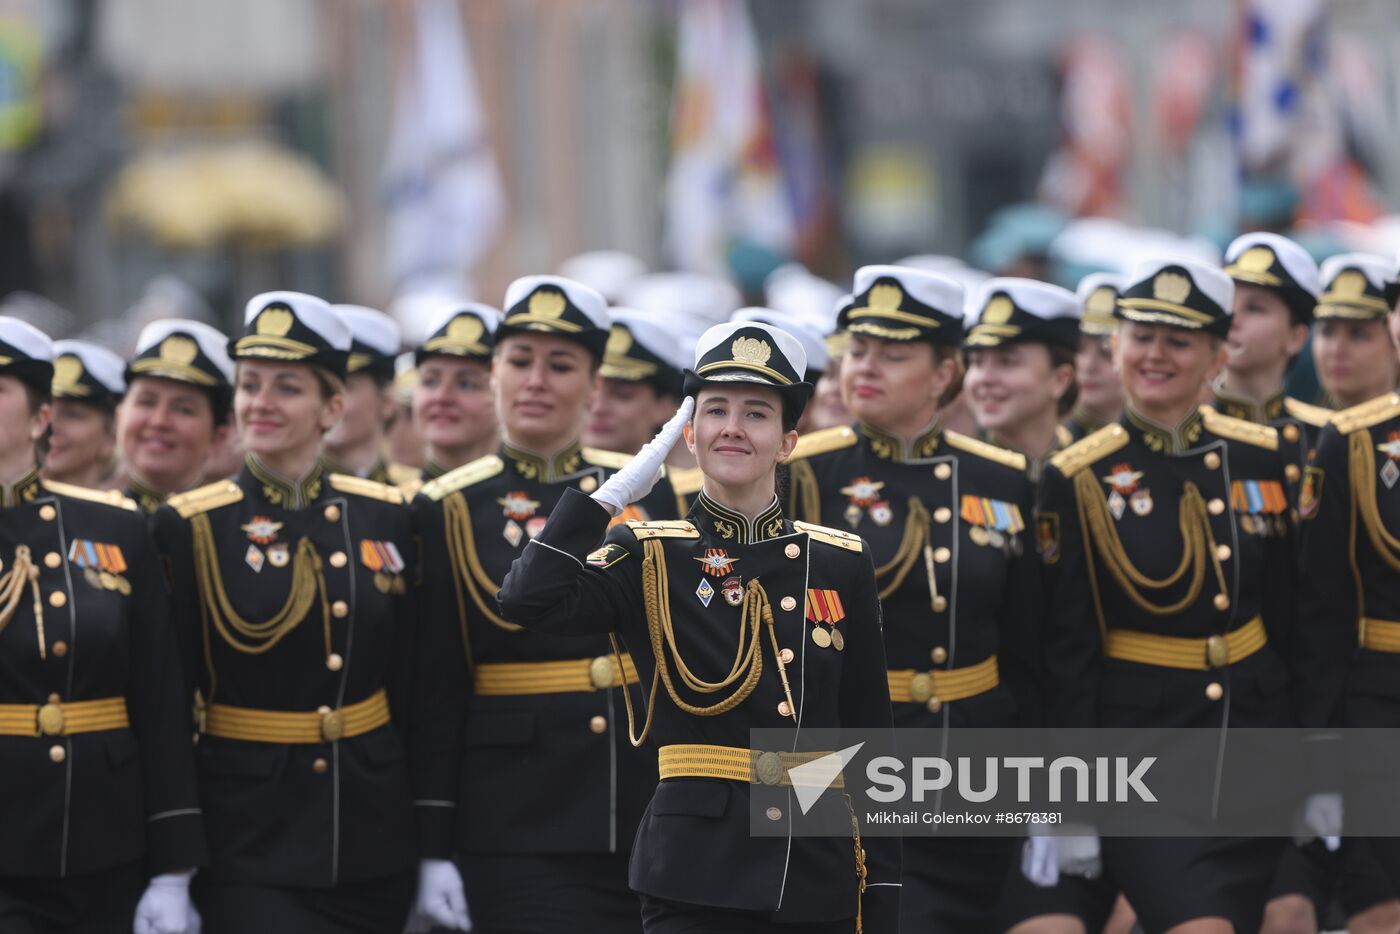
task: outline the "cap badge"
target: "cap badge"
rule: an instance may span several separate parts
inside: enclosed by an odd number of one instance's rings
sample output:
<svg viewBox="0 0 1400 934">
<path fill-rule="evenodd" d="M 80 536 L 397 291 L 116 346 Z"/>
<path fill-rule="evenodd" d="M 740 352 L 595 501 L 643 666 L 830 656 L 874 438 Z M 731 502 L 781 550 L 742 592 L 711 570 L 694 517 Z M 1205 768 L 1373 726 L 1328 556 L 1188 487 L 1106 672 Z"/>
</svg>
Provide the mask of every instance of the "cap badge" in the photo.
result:
<svg viewBox="0 0 1400 934">
<path fill-rule="evenodd" d="M 772 354 L 772 349 L 767 342 L 756 338 L 748 338 L 740 337 L 734 341 L 731 347 L 731 352 L 734 362 L 762 366 L 766 365 Z"/>
<path fill-rule="evenodd" d="M 1156 300 L 1162 301 L 1174 304 L 1181 304 L 1189 297 L 1191 290 L 1191 281 L 1187 276 L 1169 272 L 1162 272 L 1157 275 L 1153 282 L 1153 293 Z"/>
<path fill-rule="evenodd" d="M 456 316 L 447 324 L 446 336 L 453 341 L 474 345 L 484 332 L 484 326 L 481 320 L 473 315 L 464 313 Z"/>
<path fill-rule="evenodd" d="M 990 324 L 1003 324 L 1010 319 L 1014 311 L 1014 305 L 1011 299 L 1005 295 L 1000 294 L 993 297 L 984 308 L 981 319 L 981 323 Z"/>
<path fill-rule="evenodd" d="M 1238 259 L 1235 264 L 1241 270 L 1254 273 L 1266 272 L 1273 266 L 1275 259 L 1273 251 L 1265 246 L 1255 246 L 1245 251 Z"/>
<path fill-rule="evenodd" d="M 271 305 L 264 309 L 257 318 L 256 327 L 256 333 L 260 336 L 285 337 L 291 329 L 295 319 L 291 309 L 284 305 Z"/>
<path fill-rule="evenodd" d="M 53 378 L 54 383 L 64 385 L 76 384 L 81 378 L 83 374 L 83 364 L 76 356 L 64 355 L 59 357 L 54 361 Z"/>
<path fill-rule="evenodd" d="M 1330 290 L 1334 296 L 1342 299 L 1363 297 L 1366 290 L 1366 279 L 1363 273 L 1353 269 L 1349 269 L 1339 274 L 1334 280 Z"/>
<path fill-rule="evenodd" d="M 562 316 L 566 308 L 566 302 L 564 297 L 559 291 L 542 289 L 534 293 L 529 300 L 527 313 L 532 317 L 558 319 Z"/>
<path fill-rule="evenodd" d="M 610 331 L 605 350 L 605 356 L 625 357 L 635 341 L 630 331 L 622 326 L 614 326 Z"/>
<path fill-rule="evenodd" d="M 189 338 L 177 335 L 172 335 L 161 342 L 159 349 L 159 357 L 162 362 L 183 366 L 188 365 L 194 361 L 198 352 L 197 344 Z"/>
<path fill-rule="evenodd" d="M 1101 315 L 1110 315 L 1114 311 L 1116 300 L 1116 291 L 1110 286 L 1101 286 L 1093 291 L 1086 302 L 1086 310 L 1091 313 Z"/>
<path fill-rule="evenodd" d="M 872 287 L 869 292 L 867 303 L 870 309 L 877 311 L 893 311 L 898 310 L 903 301 L 904 295 L 900 287 L 892 284 L 880 284 Z"/>
</svg>

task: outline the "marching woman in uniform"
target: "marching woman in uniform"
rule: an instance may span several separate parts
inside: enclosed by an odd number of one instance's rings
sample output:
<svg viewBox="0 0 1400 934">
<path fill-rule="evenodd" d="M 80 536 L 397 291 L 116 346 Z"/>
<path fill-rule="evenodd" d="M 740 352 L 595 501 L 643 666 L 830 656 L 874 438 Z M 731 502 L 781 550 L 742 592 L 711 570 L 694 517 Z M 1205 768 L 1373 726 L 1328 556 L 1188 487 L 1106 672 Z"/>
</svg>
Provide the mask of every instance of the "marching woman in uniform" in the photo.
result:
<svg viewBox="0 0 1400 934">
<path fill-rule="evenodd" d="M 5 316 L 0 323 L 0 635 L 0 824 L 0 930 L 17 934 L 127 934 L 141 934 L 185 932 L 194 919 L 188 894 L 191 870 L 205 861 L 204 833 L 195 785 L 188 707 L 160 562 L 136 506 L 117 492 L 100 492 L 39 479 L 38 446 L 48 427 L 54 347 L 46 336 L 26 323 Z"/>
<path fill-rule="evenodd" d="M 1114 314 L 1117 300 L 1123 285 L 1123 277 L 1110 273 L 1091 273 L 1080 281 L 1076 294 L 1081 306 L 1080 335 L 1075 361 L 1076 390 L 1074 407 L 1065 422 L 1072 439 L 1076 441 L 1118 419 L 1121 414 L 1123 403 L 1122 385 L 1113 363 L 1111 337 L 1118 325 Z"/>
<path fill-rule="evenodd" d="M 1026 456 L 1032 481 L 1037 479 L 1048 456 L 1072 442 L 1072 435 L 1060 422 L 1073 406 L 1076 394 L 1075 361 L 1079 343 L 1080 306 L 1075 294 L 1054 285 L 1026 279 L 994 278 L 981 285 L 974 305 L 980 313 L 963 343 L 967 366 L 963 387 L 970 409 L 987 440 Z"/>
<path fill-rule="evenodd" d="M 128 389 L 118 416 L 118 438 L 126 473 L 126 493 L 146 514 L 153 514 L 169 496 L 199 487 L 211 451 L 222 444 L 231 429 L 229 422 L 232 392 L 233 366 L 227 351 L 228 337 L 205 323 L 182 319 L 165 319 L 148 324 L 138 336 L 135 356 L 127 363 L 125 376 Z"/>
<path fill-rule="evenodd" d="M 426 446 L 426 460 L 420 476 L 425 482 L 489 454 L 498 446 L 498 416 L 494 409 L 490 382 L 492 339 L 501 315 L 495 308 L 483 304 L 469 303 L 446 308 L 430 325 L 428 336 L 415 352 L 417 377 L 412 400 L 413 421 Z"/>
<path fill-rule="evenodd" d="M 413 538 L 398 489 L 359 478 L 326 472 L 319 455 L 323 435 L 339 418 L 351 334 L 343 322 L 321 299 L 290 291 L 258 295 L 247 304 L 244 332 L 230 347 L 237 366 L 234 407 L 247 459 L 238 477 L 174 496 L 155 514 L 156 537 L 170 569 L 183 647 L 200 702 L 197 766 L 212 856 L 193 888 L 207 934 L 262 931 L 399 933 L 408 914 L 416 879 L 415 807 L 405 755 L 406 725 L 413 720 L 414 647 Z M 418 808 L 427 823 L 439 818 L 437 809 Z"/>
<path fill-rule="evenodd" d="M 105 347 L 85 341 L 65 340 L 54 343 L 52 421 L 41 474 L 45 479 L 93 489 L 106 488 L 116 471 L 116 412 L 126 388 L 121 357 Z"/>
<path fill-rule="evenodd" d="M 641 896 L 645 932 L 895 932 L 898 924 L 899 838 L 862 838 L 848 801 L 838 789 L 826 789 L 811 811 L 837 814 L 851 832 L 844 838 L 792 836 L 792 755 L 749 749 L 751 728 L 890 728 L 890 713 L 873 564 L 858 535 L 786 519 L 775 492 L 775 472 L 798 440 L 794 427 L 810 394 L 801 344 L 785 331 L 754 321 L 715 325 L 701 336 L 681 409 L 627 467 L 589 497 L 572 489 L 561 499 L 540 536 L 517 559 L 499 596 L 505 614 L 527 628 L 574 635 L 618 633 L 631 648 L 649 700 L 627 722 L 637 744 L 650 740 L 659 750 L 659 778 L 637 832 L 629 883 Z M 705 478 L 686 521 L 610 523 L 625 505 L 646 493 L 682 430 Z M 751 811 L 787 832 L 754 837 L 749 825 Z"/>
<path fill-rule="evenodd" d="M 328 468 L 336 472 L 355 475 L 381 483 L 396 483 L 405 478 L 406 469 L 388 462 L 386 431 L 394 418 L 397 406 L 393 393 L 396 357 L 400 348 L 400 329 L 396 321 L 384 312 L 357 305 L 332 305 L 333 309 L 351 330 L 352 345 L 347 365 L 345 413 L 335 427 L 326 435 L 323 448 Z"/>
<path fill-rule="evenodd" d="M 1329 401 L 1338 412 L 1387 395 L 1396 388 L 1400 365 L 1389 329 L 1379 283 L 1383 283 L 1393 267 L 1389 261 L 1375 255 L 1351 253 L 1331 257 L 1321 264 L 1324 299 L 1319 301 L 1313 339 L 1313 352 L 1319 380 Z"/>
<path fill-rule="evenodd" d="M 1052 457 L 1040 484 L 1038 522 L 1041 560 L 1046 573 L 1046 708 L 1049 725 L 1060 727 L 1176 728 L 1281 727 L 1294 723 L 1286 663 L 1291 635 L 1294 550 L 1282 459 L 1274 429 L 1223 416 L 1197 402 L 1222 365 L 1232 306 L 1233 282 L 1218 269 L 1184 259 L 1140 263 L 1119 302 L 1115 352 L 1128 400 L 1122 418 Z M 1147 931 L 1202 934 L 1257 931 L 1283 842 L 1265 838 L 1098 838 L 1090 835 L 1067 839 L 1032 835 L 1023 864 L 1031 883 L 1017 878 L 1007 900 L 1016 932 L 1098 930 L 1120 890 Z M 1101 862 L 1104 875 L 1094 880 L 1058 873 L 1057 867 Z"/>
<path fill-rule="evenodd" d="M 422 611 L 436 663 L 431 671 L 433 778 L 424 798 L 440 803 L 446 833 L 421 840 L 428 857 L 458 856 L 475 923 L 480 931 L 574 931 L 580 923 L 597 932 L 635 932 L 640 926 L 637 898 L 627 887 L 627 860 L 635 830 L 656 777 L 655 757 L 631 747 L 622 725 L 624 684 L 636 684 L 636 669 L 626 655 L 618 665 L 601 635 L 546 635 L 525 631 L 495 603 L 499 584 L 527 544 L 538 537 L 551 510 L 570 489 L 593 493 L 629 456 L 583 448 L 579 442 L 602 365 L 611 325 L 605 302 L 594 290 L 558 276 L 531 276 L 511 283 L 496 336 L 491 379 L 503 437 L 498 450 L 426 483 L 413 502 L 415 529 L 422 543 Z M 643 504 L 628 504 L 628 517 L 662 519 L 676 516 L 674 494 L 664 480 Z"/>
<path fill-rule="evenodd" d="M 959 284 L 938 274 L 892 266 L 869 266 L 855 273 L 855 298 L 837 322 L 849 341 L 841 367 L 844 394 L 856 425 L 819 431 L 799 440 L 790 468 L 797 516 L 860 536 L 868 543 L 883 609 L 888 688 L 896 726 L 947 730 L 962 727 L 1005 727 L 1035 724 L 1039 697 L 1036 678 L 1040 575 L 1031 534 L 1033 494 L 1024 456 L 940 427 L 938 406 L 958 372 L 965 295 Z M 939 836 L 905 840 L 900 919 L 905 930 L 959 933 L 986 930 L 1018 848 L 1013 838 Z M 1032 334 L 1044 331 L 1023 308 L 1013 308 L 1002 325 Z"/>
</svg>

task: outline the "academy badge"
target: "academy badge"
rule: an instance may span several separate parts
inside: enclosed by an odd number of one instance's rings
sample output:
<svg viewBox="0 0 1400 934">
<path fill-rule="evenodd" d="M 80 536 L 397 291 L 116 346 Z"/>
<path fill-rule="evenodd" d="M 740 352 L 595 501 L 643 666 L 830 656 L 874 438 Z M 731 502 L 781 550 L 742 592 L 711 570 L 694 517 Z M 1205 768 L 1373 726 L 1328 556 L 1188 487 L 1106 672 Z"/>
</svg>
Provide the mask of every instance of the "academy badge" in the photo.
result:
<svg viewBox="0 0 1400 934">
<path fill-rule="evenodd" d="M 727 604 L 734 607 L 740 606 L 744 597 L 744 591 L 741 579 L 737 575 L 726 578 L 721 585 L 721 592 Z"/>
<path fill-rule="evenodd" d="M 708 607 L 714 595 L 714 590 L 707 578 L 702 578 L 696 590 L 696 594 L 704 606 Z"/>
<path fill-rule="evenodd" d="M 260 573 L 266 560 L 264 553 L 254 544 L 250 544 L 245 554 L 245 563 L 256 573 Z"/>
<path fill-rule="evenodd" d="M 256 515 L 247 523 L 240 527 L 247 535 L 248 540 L 257 545 L 269 545 L 275 541 L 283 523 L 273 521 L 265 516 Z"/>
<path fill-rule="evenodd" d="M 1133 470 L 1130 464 L 1121 463 L 1112 467 L 1109 475 L 1101 478 L 1109 487 L 1111 491 L 1106 502 L 1115 519 L 1121 519 L 1127 507 L 1127 498 L 1137 491 L 1144 472 Z M 1150 494 L 1147 500 L 1147 512 L 1151 511 Z M 1143 516 L 1147 513 L 1138 513 Z M 1137 512 L 1137 507 L 1133 510 Z"/>
<path fill-rule="evenodd" d="M 1400 431 L 1391 431 L 1386 442 L 1377 446 L 1378 450 L 1387 455 L 1387 460 L 1380 471 L 1380 476 L 1387 489 L 1393 489 L 1397 481 L 1400 481 L 1400 466 L 1396 466 L 1400 458 Z"/>
<path fill-rule="evenodd" d="M 512 547 L 518 547 L 524 535 L 524 533 L 520 525 L 513 520 L 508 520 L 503 529 L 503 536 Z"/>
<path fill-rule="evenodd" d="M 723 549 L 708 548 L 703 557 L 693 559 L 701 563 L 704 571 L 707 575 L 722 579 L 730 573 L 738 559 L 731 559 Z"/>
</svg>

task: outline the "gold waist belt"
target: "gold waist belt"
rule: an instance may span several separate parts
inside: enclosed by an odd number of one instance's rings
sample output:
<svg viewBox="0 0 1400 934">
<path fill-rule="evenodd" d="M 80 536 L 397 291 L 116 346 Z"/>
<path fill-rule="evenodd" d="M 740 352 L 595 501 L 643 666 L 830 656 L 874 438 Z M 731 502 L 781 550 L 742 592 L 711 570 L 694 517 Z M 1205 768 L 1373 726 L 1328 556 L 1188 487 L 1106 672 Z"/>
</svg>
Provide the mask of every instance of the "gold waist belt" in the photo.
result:
<svg viewBox="0 0 1400 934">
<path fill-rule="evenodd" d="M 1400 622 L 1363 617 L 1360 621 L 1361 645 L 1368 650 L 1392 653 L 1400 653 Z"/>
<path fill-rule="evenodd" d="M 1242 661 L 1266 645 L 1267 637 L 1262 618 L 1257 615 L 1243 626 L 1227 634 L 1200 638 L 1175 637 L 1120 629 L 1109 629 L 1103 652 L 1107 657 L 1144 664 L 1187 670 L 1206 671 Z"/>
<path fill-rule="evenodd" d="M 790 786 L 794 784 L 789 769 L 833 754 L 824 752 L 801 753 L 781 752 L 764 752 L 745 748 L 700 744 L 673 744 L 660 747 L 658 761 L 660 779 L 691 778 L 710 778 L 773 786 Z M 806 782 L 799 778 L 797 784 L 818 787 L 844 788 L 844 779 L 839 774 L 828 784 L 826 775 L 813 774 Z M 833 760 L 833 769 L 839 768 L 839 760 Z"/>
<path fill-rule="evenodd" d="M 0 704 L 0 736 L 61 736 L 127 728 L 129 723 L 125 698 L 119 697 L 85 701 L 50 703 L 42 705 Z"/>
<path fill-rule="evenodd" d="M 996 654 L 983 661 L 966 667 L 943 670 L 924 671 L 912 670 L 890 670 L 887 675 L 891 702 L 938 703 L 964 699 L 986 692 L 999 685 L 999 672 Z"/>
<path fill-rule="evenodd" d="M 639 683 L 639 678 L 629 653 L 621 653 L 621 670 L 612 655 L 557 661 L 513 663 L 485 663 L 475 666 L 474 694 L 488 696 L 503 696 L 587 692 Z"/>
<path fill-rule="evenodd" d="M 315 712 L 272 711 L 212 704 L 205 710 L 203 732 L 220 738 L 264 743 L 309 744 L 335 741 L 368 733 L 388 723 L 391 718 L 386 691 L 382 688 L 366 699 L 338 709 L 323 707 Z"/>
</svg>

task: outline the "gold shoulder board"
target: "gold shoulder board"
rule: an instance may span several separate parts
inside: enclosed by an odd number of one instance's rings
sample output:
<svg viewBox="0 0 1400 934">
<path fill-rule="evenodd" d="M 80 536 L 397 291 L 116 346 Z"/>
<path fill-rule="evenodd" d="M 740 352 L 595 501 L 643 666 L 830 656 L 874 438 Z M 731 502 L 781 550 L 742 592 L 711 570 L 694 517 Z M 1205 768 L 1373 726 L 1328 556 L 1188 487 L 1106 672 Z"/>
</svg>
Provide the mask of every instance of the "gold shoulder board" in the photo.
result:
<svg viewBox="0 0 1400 934">
<path fill-rule="evenodd" d="M 412 501 L 425 484 L 421 478 L 412 478 L 399 483 L 398 486 L 405 502 Z"/>
<path fill-rule="evenodd" d="M 1287 396 L 1284 401 L 1285 410 L 1290 416 L 1313 427 L 1323 427 L 1329 422 L 1334 414 L 1332 410 L 1319 406 L 1304 403 Z"/>
<path fill-rule="evenodd" d="M 1200 410 L 1206 427 L 1211 433 L 1229 439 L 1276 451 L 1278 447 L 1278 434 L 1274 428 L 1221 414 L 1208 405 L 1203 405 Z"/>
<path fill-rule="evenodd" d="M 811 432 L 800 436 L 787 462 L 850 447 L 856 444 L 858 439 L 855 431 L 849 426 L 843 425 Z"/>
<path fill-rule="evenodd" d="M 863 543 L 860 536 L 841 530 L 813 524 L 801 521 L 793 521 L 794 528 L 807 533 L 811 538 L 839 548 L 859 553 L 863 550 Z"/>
<path fill-rule="evenodd" d="M 633 459 L 634 455 L 588 447 L 580 449 L 584 458 L 589 464 L 615 470 L 623 468 Z M 666 470 L 663 466 L 663 476 L 667 475 Z"/>
<path fill-rule="evenodd" d="M 695 468 L 674 468 L 669 471 L 669 477 L 673 490 L 677 495 L 686 496 L 699 492 L 703 486 L 704 477 L 702 471 L 696 466 Z"/>
<path fill-rule="evenodd" d="M 453 470 L 423 485 L 422 492 L 434 500 L 440 500 L 452 493 L 481 482 L 498 474 L 504 469 L 504 462 L 496 455 L 487 455 Z"/>
<path fill-rule="evenodd" d="M 135 501 L 127 497 L 118 490 L 98 490 L 65 483 L 45 480 L 43 484 L 46 489 L 64 496 L 93 502 L 97 502 L 131 511 L 137 511 L 138 507 Z"/>
<path fill-rule="evenodd" d="M 1072 444 L 1074 440 L 1073 435 L 1069 428 L 1062 424 L 1057 424 L 1055 433 L 1056 441 L 1062 449 Z"/>
<path fill-rule="evenodd" d="M 953 431 L 944 431 L 944 439 L 950 446 L 1022 472 L 1027 469 L 1027 461 L 1024 455 L 970 437 Z"/>
<path fill-rule="evenodd" d="M 1094 432 L 1067 448 L 1052 455 L 1049 463 L 1068 478 L 1105 457 L 1121 449 L 1129 443 L 1128 433 L 1121 425 L 1111 424 Z"/>
<path fill-rule="evenodd" d="M 1345 435 L 1361 429 L 1370 427 L 1400 414 L 1400 394 L 1390 393 L 1337 413 L 1330 419 L 1340 432 Z"/>
<path fill-rule="evenodd" d="M 625 523 L 639 541 L 657 538 L 700 538 L 700 532 L 689 520 L 654 520 L 650 521 L 630 520 Z"/>
<path fill-rule="evenodd" d="M 401 506 L 404 501 L 403 492 L 397 487 L 347 474 L 332 473 L 329 478 L 330 486 L 338 491 L 362 496 Z"/>
<path fill-rule="evenodd" d="M 169 498 L 167 502 L 183 518 L 188 519 L 195 515 L 229 504 L 239 502 L 243 497 L 243 492 L 236 482 L 225 480 L 213 483 L 182 494 L 177 494 Z"/>
</svg>

